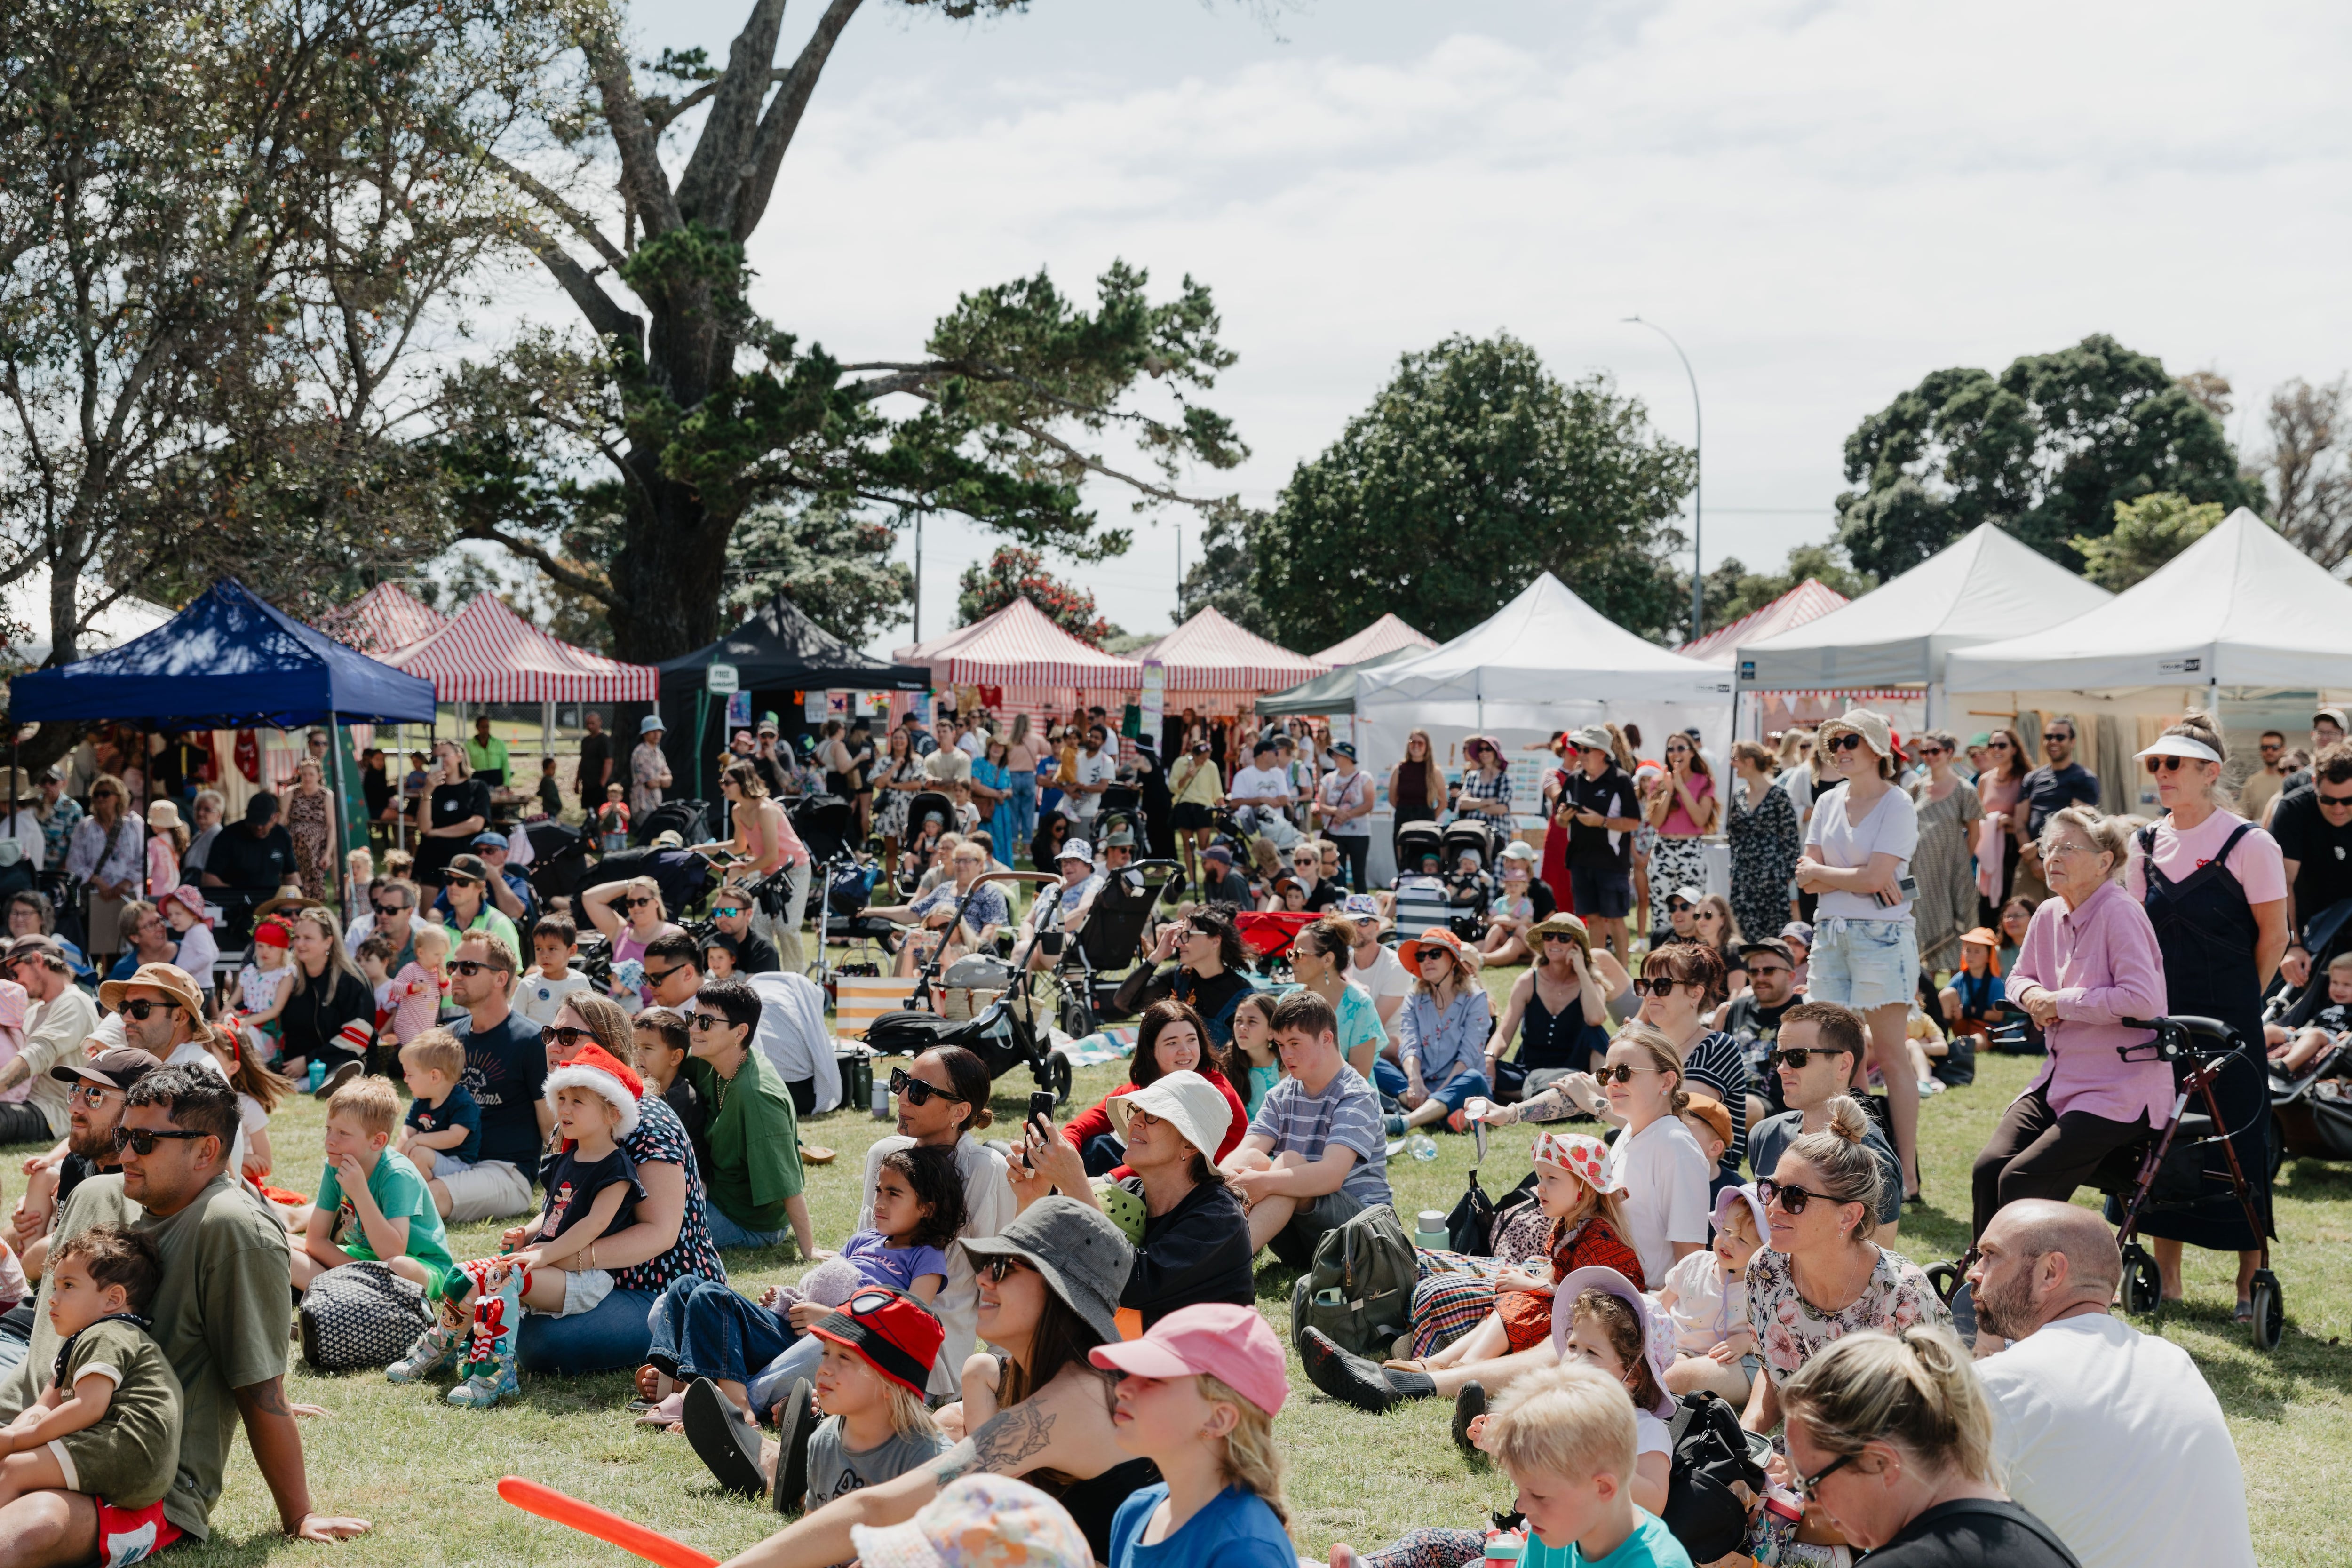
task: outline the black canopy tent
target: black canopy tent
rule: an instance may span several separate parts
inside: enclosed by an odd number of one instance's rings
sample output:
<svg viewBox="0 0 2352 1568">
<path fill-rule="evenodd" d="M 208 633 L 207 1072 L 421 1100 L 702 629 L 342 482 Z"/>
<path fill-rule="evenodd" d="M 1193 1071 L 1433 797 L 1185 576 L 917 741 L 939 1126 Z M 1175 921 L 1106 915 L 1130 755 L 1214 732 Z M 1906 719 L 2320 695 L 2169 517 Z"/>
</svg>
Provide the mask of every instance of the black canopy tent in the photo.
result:
<svg viewBox="0 0 2352 1568">
<path fill-rule="evenodd" d="M 724 693 L 710 690 L 709 672 L 714 664 L 734 670 L 733 689 L 760 695 L 829 689 L 920 692 L 929 690 L 931 678 L 927 667 L 892 663 L 864 653 L 821 627 L 781 595 L 716 641 L 659 666 L 661 715 L 668 726 L 664 743 L 675 778 L 694 780 L 694 794 L 709 798 L 708 767 L 724 738 L 713 740 L 711 730 L 723 727 Z M 781 705 L 790 700 L 777 695 L 770 700 Z"/>
</svg>

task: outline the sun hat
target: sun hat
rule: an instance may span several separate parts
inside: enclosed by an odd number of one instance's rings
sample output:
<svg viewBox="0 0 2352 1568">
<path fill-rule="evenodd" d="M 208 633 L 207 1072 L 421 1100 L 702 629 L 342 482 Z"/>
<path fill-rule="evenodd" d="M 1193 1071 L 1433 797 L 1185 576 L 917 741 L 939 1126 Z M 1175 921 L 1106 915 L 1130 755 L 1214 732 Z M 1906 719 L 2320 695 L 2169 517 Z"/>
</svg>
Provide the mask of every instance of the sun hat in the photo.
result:
<svg viewBox="0 0 2352 1568">
<path fill-rule="evenodd" d="M 1136 845 L 1135 835 L 1126 827 L 1117 827 L 1104 837 L 1102 842 L 1104 848 L 1116 847 L 1134 848 Z"/>
<path fill-rule="evenodd" d="M 1039 1200 L 992 1237 L 961 1238 L 959 1244 L 974 1265 L 998 1258 L 1014 1258 L 1027 1264 L 1044 1279 L 1049 1290 L 1108 1343 L 1120 1338 L 1116 1316 L 1136 1253 L 1110 1219 L 1093 1207 L 1071 1198 L 1056 1195 Z"/>
<path fill-rule="evenodd" d="M 167 831 L 184 826 L 176 804 L 168 798 L 151 801 L 147 808 L 146 822 L 151 828 Z"/>
<path fill-rule="evenodd" d="M 1581 950 L 1589 963 L 1591 952 L 1591 936 L 1585 923 L 1574 914 L 1567 911 L 1556 911 L 1535 925 L 1528 934 L 1531 944 L 1540 952 L 1542 942 L 1550 935 L 1559 934 L 1569 937 Z"/>
<path fill-rule="evenodd" d="M 1539 858 L 1534 847 L 1521 840 L 1514 840 L 1504 847 L 1497 859 L 1535 863 Z"/>
<path fill-rule="evenodd" d="M 666 829 L 656 835 L 649 847 L 655 848 L 680 849 L 684 847 L 682 836 L 677 829 Z"/>
<path fill-rule="evenodd" d="M 1643 1352 L 1650 1367 L 1660 1394 L 1651 1412 L 1662 1419 L 1672 1419 L 1675 1407 L 1675 1398 L 1664 1391 L 1666 1375 L 1675 1357 L 1674 1331 L 1670 1320 L 1622 1274 L 1603 1266 L 1588 1266 L 1572 1270 L 1554 1287 L 1551 1342 L 1556 1352 L 1563 1355 L 1572 1326 L 1574 1302 L 1587 1289 L 1597 1289 L 1618 1298 L 1632 1308 L 1642 1329 Z"/>
<path fill-rule="evenodd" d="M 183 884 L 159 900 L 159 904 L 179 903 L 202 925 L 210 923 L 203 893 L 195 887 L 189 884 Z"/>
<path fill-rule="evenodd" d="M 1754 1234 L 1760 1240 L 1769 1239 L 1770 1234 L 1766 1206 L 1751 1182 L 1726 1187 L 1717 1194 L 1713 1213 L 1713 1226 L 1717 1232 L 1723 1228 L 1725 1216 L 1743 1201 L 1749 1212 L 1754 1225 Z"/>
<path fill-rule="evenodd" d="M 2218 763 L 2223 760 L 2212 748 L 2190 737 L 2182 735 L 2165 735 L 2134 755 L 2136 759 L 2168 756 Z"/>
<path fill-rule="evenodd" d="M 1889 721 L 1885 716 L 1866 709 L 1855 708 L 1834 719 L 1825 721 L 1817 731 L 1817 744 L 1823 750 L 1830 750 L 1829 742 L 1838 734 L 1850 731 L 1858 734 L 1865 745 L 1881 757 L 1894 756 L 1895 751 Z"/>
<path fill-rule="evenodd" d="M 1425 929 L 1412 944 L 1400 944 L 1399 954 L 1400 962 L 1408 972 L 1418 977 L 1421 973 L 1420 947 L 1426 943 L 1437 943 L 1448 948 L 1457 970 L 1461 967 L 1464 946 L 1458 936 L 1448 928 L 1433 926 Z"/>
<path fill-rule="evenodd" d="M 665 726 L 659 716 L 648 714 L 640 721 L 640 734 L 665 732 Z"/>
<path fill-rule="evenodd" d="M 1269 1418 L 1278 1414 L 1289 1393 L 1284 1352 L 1265 1317 L 1255 1308 L 1223 1302 L 1204 1302 L 1182 1308 L 1160 1319 L 1141 1338 L 1095 1347 L 1088 1354 L 1094 1366 L 1155 1379 L 1205 1374 L 1215 1376 Z"/>
<path fill-rule="evenodd" d="M 1727 1149 L 1733 1142 L 1734 1129 L 1729 1111 L 1721 1100 L 1711 1095 L 1693 1090 L 1686 1094 L 1685 1113 L 1698 1117 Z"/>
<path fill-rule="evenodd" d="M 600 1046 L 585 1046 L 566 1063 L 548 1073 L 543 1081 L 542 1099 L 552 1109 L 558 1089 L 567 1088 L 584 1089 L 602 1097 L 614 1106 L 621 1121 L 615 1135 L 625 1138 L 635 1131 L 639 1119 L 639 1102 L 644 1085 L 638 1074 Z"/>
<path fill-rule="evenodd" d="M 108 980 L 98 988 L 100 1004 L 110 1012 L 121 1012 L 126 992 L 130 987 L 145 987 L 162 990 L 182 1005 L 192 1024 L 201 1024 L 204 1016 L 203 996 L 194 980 L 176 965 L 160 963 L 141 964 L 128 981 Z"/>
<path fill-rule="evenodd" d="M 51 1079 L 68 1084 L 85 1080 L 126 1092 L 149 1073 L 163 1068 L 163 1061 L 147 1052 L 126 1045 L 102 1049 L 84 1059 L 62 1062 L 49 1070 Z"/>
<path fill-rule="evenodd" d="M 1119 1230 L 1131 1246 L 1140 1248 L 1149 1218 L 1147 1205 L 1139 1194 L 1105 1175 L 1090 1178 L 1089 1186 L 1097 1205 Z"/>
<path fill-rule="evenodd" d="M 943 1322 L 919 1300 L 888 1286 L 867 1285 L 857 1289 L 831 1314 L 807 1330 L 810 1334 L 850 1350 L 884 1378 L 919 1395 L 925 1394 L 929 1373 L 945 1338 Z"/>
<path fill-rule="evenodd" d="M 1079 860 L 1090 865 L 1094 862 L 1094 854 L 1091 845 L 1085 839 L 1070 839 L 1062 846 L 1057 856 L 1058 860 Z"/>
<path fill-rule="evenodd" d="M 1537 1132 L 1531 1145 L 1531 1161 L 1565 1169 L 1601 1195 L 1618 1195 L 1627 1191 L 1623 1180 L 1607 1170 L 1608 1146 L 1599 1139 L 1584 1134 L 1545 1131 Z"/>
<path fill-rule="evenodd" d="M 1133 1112 L 1138 1110 L 1173 1124 L 1181 1137 L 1202 1155 L 1213 1160 L 1232 1121 L 1232 1109 L 1223 1094 L 1199 1073 L 1187 1069 L 1164 1074 L 1149 1085 L 1124 1095 L 1111 1095 L 1105 1108 L 1116 1131 L 1124 1139 Z"/>
<path fill-rule="evenodd" d="M 1613 742 L 1607 730 L 1596 725 L 1578 728 L 1568 732 L 1567 740 L 1580 751 L 1594 750 L 1613 755 Z"/>
<path fill-rule="evenodd" d="M 1341 901 L 1339 912 L 1349 920 L 1358 921 L 1369 920 L 1377 922 L 1381 917 L 1378 900 L 1369 893 L 1348 894 Z"/>
<path fill-rule="evenodd" d="M 1093 1552 L 1072 1517 L 1062 1506 L 1034 1486 L 1010 1476 L 974 1473 L 954 1480 L 909 1521 L 891 1526 L 852 1525 L 854 1552 L 866 1568 L 1091 1568 Z"/>
</svg>

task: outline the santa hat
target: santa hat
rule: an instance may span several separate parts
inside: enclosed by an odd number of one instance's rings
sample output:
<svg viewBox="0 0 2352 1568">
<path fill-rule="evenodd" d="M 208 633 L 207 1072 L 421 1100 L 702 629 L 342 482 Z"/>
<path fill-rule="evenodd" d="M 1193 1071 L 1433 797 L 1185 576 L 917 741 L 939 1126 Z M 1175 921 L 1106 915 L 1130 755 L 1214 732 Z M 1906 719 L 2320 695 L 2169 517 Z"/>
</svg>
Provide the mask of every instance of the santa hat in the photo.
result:
<svg viewBox="0 0 2352 1568">
<path fill-rule="evenodd" d="M 643 1092 L 643 1081 L 635 1071 L 599 1046 L 590 1045 L 581 1049 L 570 1061 L 546 1074 L 542 1096 L 552 1109 L 557 1090 L 565 1088 L 585 1089 L 604 1098 L 619 1113 L 618 1137 L 628 1137 L 639 1124 L 639 1099 Z"/>
</svg>

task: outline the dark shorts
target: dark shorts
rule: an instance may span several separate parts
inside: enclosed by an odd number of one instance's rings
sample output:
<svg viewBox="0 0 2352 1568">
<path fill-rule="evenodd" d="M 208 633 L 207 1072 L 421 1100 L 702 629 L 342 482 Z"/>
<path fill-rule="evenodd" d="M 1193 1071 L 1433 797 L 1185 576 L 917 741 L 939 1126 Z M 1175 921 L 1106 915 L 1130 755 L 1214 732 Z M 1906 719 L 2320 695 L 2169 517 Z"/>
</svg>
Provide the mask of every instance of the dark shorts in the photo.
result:
<svg viewBox="0 0 2352 1568">
<path fill-rule="evenodd" d="M 1312 1203 L 1299 1206 L 1285 1227 L 1269 1239 L 1268 1247 L 1284 1264 L 1302 1271 L 1311 1266 L 1318 1244 L 1325 1234 L 1344 1225 L 1365 1207 L 1361 1201 L 1341 1190 L 1318 1196 Z"/>
<path fill-rule="evenodd" d="M 1213 816 L 1209 807 L 1194 802 L 1180 802 L 1172 805 L 1170 819 L 1171 826 L 1180 832 L 1212 827 L 1214 824 Z"/>
<path fill-rule="evenodd" d="M 1569 868 L 1573 902 L 1578 916 L 1587 919 L 1623 920 L 1633 904 L 1631 874 L 1618 868 L 1571 864 Z"/>
</svg>

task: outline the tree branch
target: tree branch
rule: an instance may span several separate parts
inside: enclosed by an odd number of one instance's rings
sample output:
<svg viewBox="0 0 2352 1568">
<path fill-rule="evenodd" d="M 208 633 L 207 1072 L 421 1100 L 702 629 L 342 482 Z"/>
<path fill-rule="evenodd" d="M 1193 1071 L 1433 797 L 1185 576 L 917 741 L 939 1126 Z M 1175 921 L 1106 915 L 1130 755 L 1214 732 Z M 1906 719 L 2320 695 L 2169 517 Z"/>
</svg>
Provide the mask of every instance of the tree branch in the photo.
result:
<svg viewBox="0 0 2352 1568">
<path fill-rule="evenodd" d="M 782 89 L 770 105 L 749 156 L 740 166 L 739 179 L 745 184 L 736 195 L 731 230 L 738 242 L 747 241 L 765 212 L 782 161 L 832 49 L 863 0 L 832 0 L 791 70 L 782 77 Z"/>
<path fill-rule="evenodd" d="M 614 300 L 562 247 L 535 224 L 523 226 L 523 243 L 546 267 L 600 337 L 621 337 L 641 352 L 643 347 L 643 319 L 625 310 Z"/>
<path fill-rule="evenodd" d="M 564 221 L 579 237 L 591 245 L 608 265 L 617 268 L 625 260 L 622 252 L 604 237 L 590 217 L 541 181 L 497 153 L 485 152 L 482 161 L 522 192 Z"/>
<path fill-rule="evenodd" d="M 625 53 L 612 35 L 600 29 L 585 36 L 582 40 L 622 165 L 624 190 L 642 216 L 648 238 L 681 226 L 679 206 L 660 165 L 657 138 L 644 112 Z"/>
<path fill-rule="evenodd" d="M 569 566 L 537 542 L 506 532 L 488 521 L 465 520 L 458 524 L 458 532 L 464 537 L 498 543 L 513 553 L 534 563 L 559 584 L 590 597 L 611 608 L 620 603 L 608 584 Z"/>
<path fill-rule="evenodd" d="M 772 82 L 785 0 L 756 0 L 743 26 L 730 46 L 727 68 L 719 79 L 710 110 L 677 184 L 677 207 L 686 217 L 728 227 L 727 199 L 736 183 L 735 172 L 758 131 L 760 109 Z"/>
</svg>

